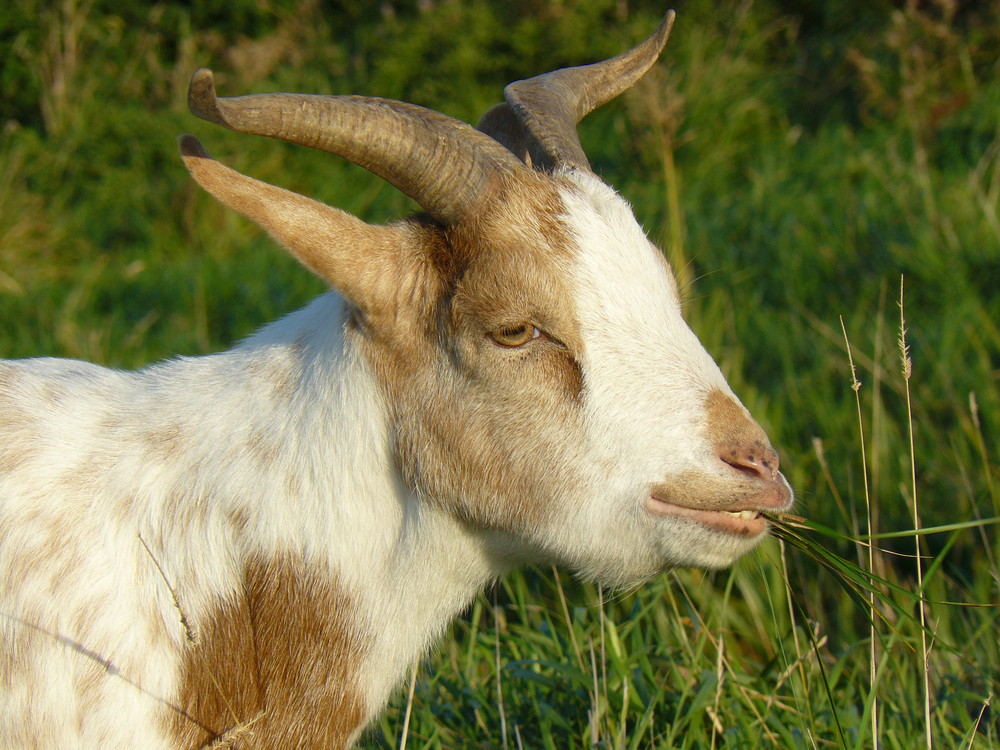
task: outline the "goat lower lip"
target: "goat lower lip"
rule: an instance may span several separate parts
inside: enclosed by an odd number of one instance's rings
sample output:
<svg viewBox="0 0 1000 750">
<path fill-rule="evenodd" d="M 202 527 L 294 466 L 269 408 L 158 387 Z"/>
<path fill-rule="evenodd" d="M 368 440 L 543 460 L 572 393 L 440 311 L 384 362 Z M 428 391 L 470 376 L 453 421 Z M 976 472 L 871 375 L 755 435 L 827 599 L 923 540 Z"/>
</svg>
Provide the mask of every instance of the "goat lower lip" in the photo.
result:
<svg viewBox="0 0 1000 750">
<path fill-rule="evenodd" d="M 739 536 L 758 536 L 767 529 L 767 522 L 760 512 L 750 509 L 735 511 L 700 509 L 677 505 L 651 495 L 646 501 L 646 509 L 655 515 L 665 515 L 690 519 L 715 530 Z"/>
</svg>

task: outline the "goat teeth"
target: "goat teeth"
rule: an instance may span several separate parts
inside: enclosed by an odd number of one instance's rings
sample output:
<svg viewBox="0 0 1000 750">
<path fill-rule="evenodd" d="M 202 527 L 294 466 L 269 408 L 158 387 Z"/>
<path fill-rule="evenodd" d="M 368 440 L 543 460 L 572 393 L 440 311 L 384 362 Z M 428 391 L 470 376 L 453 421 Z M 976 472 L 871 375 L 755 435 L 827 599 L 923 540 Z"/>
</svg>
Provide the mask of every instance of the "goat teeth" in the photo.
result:
<svg viewBox="0 0 1000 750">
<path fill-rule="evenodd" d="M 740 511 L 724 511 L 727 513 L 736 517 L 740 518 L 744 520 L 752 520 L 758 516 L 758 512 L 753 510 L 744 510 Z"/>
</svg>

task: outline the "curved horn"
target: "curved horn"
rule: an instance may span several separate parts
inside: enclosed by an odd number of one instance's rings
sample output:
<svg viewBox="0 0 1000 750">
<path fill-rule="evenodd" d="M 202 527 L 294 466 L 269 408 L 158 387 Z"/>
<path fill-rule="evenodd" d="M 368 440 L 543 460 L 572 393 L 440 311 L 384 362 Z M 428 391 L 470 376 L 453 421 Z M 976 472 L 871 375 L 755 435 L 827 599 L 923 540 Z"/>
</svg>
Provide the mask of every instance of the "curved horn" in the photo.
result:
<svg viewBox="0 0 1000 750">
<path fill-rule="evenodd" d="M 504 91 L 505 97 L 527 132 L 528 147 L 533 165 L 550 170 L 559 165 L 572 165 L 590 170 L 590 164 L 582 149 L 576 129 L 577 123 L 590 112 L 614 98 L 637 82 L 656 61 L 669 36 L 675 14 L 671 9 L 665 16 L 658 28 L 649 38 L 629 51 L 607 60 L 589 65 L 561 69 L 508 85 Z"/>
<path fill-rule="evenodd" d="M 217 99 L 212 71 L 202 68 L 194 73 L 189 87 L 188 102 L 190 110 L 198 117 L 239 132 L 268 136 L 342 156 L 388 181 L 414 200 L 439 221 L 451 226 L 474 212 L 484 198 L 492 175 L 525 168 L 513 155 L 497 143 L 465 123 L 421 107 L 391 100 L 356 96 L 329 96 L 286 94 L 266 94 Z"/>
</svg>

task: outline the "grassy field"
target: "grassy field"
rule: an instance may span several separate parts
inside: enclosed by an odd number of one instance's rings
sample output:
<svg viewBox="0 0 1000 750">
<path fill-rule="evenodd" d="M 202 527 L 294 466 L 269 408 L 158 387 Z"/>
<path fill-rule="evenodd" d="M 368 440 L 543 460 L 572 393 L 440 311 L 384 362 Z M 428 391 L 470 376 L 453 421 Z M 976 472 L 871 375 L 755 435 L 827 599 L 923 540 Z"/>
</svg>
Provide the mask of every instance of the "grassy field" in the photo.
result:
<svg viewBox="0 0 1000 750">
<path fill-rule="evenodd" d="M 1000 679 L 1000 195 L 1000 4 L 813 2 L 677 2 L 678 20 L 664 60 L 635 90 L 584 121 L 581 137 L 597 171 L 633 203 L 637 215 L 673 263 L 685 292 L 687 318 L 781 452 L 804 522 L 789 522 L 757 552 L 728 572 L 674 570 L 633 592 L 607 591 L 552 569 L 517 572 L 483 595 L 427 661 L 362 743 L 364 747 L 647 748 L 1000 748 L 1000 722 L 993 707 Z M 618 0 L 357 2 L 201 0 L 120 6 L 107 0 L 13 0 L 0 19 L 0 357 L 63 355 L 131 368 L 171 355 L 217 351 L 323 290 L 248 222 L 216 205 L 189 180 L 176 154 L 176 135 L 192 131 L 221 159 L 243 171 L 379 222 L 412 210 L 409 201 L 359 168 L 287 145 L 216 130 L 185 112 L 186 81 L 197 66 L 214 67 L 222 94 L 279 90 L 380 95 L 414 101 L 474 123 L 510 80 L 615 54 L 649 34 L 665 8 L 658 3 Z"/>
</svg>

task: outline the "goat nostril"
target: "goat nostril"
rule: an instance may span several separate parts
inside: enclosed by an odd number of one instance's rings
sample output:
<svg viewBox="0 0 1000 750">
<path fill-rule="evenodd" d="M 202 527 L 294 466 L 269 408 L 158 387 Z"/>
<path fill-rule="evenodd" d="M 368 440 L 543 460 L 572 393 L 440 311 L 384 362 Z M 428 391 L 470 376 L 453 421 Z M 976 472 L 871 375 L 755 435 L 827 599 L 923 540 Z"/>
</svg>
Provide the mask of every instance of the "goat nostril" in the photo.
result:
<svg viewBox="0 0 1000 750">
<path fill-rule="evenodd" d="M 769 480 L 774 480 L 778 472 L 779 460 L 777 454 L 771 449 L 765 449 L 753 451 L 741 450 L 736 447 L 720 452 L 720 459 L 740 472 Z"/>
</svg>

